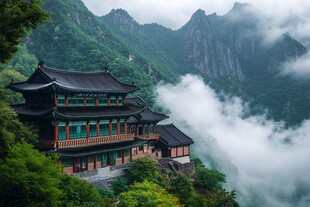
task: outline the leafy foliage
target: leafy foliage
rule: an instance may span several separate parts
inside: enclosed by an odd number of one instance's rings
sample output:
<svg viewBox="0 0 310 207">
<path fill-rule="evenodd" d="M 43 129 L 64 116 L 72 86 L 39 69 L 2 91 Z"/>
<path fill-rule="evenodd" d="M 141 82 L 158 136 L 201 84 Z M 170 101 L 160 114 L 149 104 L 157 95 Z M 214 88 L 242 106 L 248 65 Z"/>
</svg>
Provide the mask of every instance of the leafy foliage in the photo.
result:
<svg viewBox="0 0 310 207">
<path fill-rule="evenodd" d="M 141 183 L 137 182 L 132 185 L 130 190 L 128 192 L 122 193 L 120 194 L 119 198 L 120 202 L 120 206 L 133 207 L 155 207 L 159 206 L 168 207 L 176 207 L 181 206 L 179 203 L 177 198 L 170 194 L 166 192 L 166 190 L 153 182 L 145 180 Z"/>
<path fill-rule="evenodd" d="M 37 135 L 31 130 L 31 126 L 30 125 L 26 126 L 18 120 L 17 115 L 13 109 L 8 106 L 5 102 L 0 102 L 0 158 L 4 158 L 6 156 L 7 152 L 10 148 L 14 144 L 23 139 L 31 143 L 36 143 L 37 137 Z"/>
<path fill-rule="evenodd" d="M 142 182 L 145 180 L 156 182 L 157 179 L 159 175 L 158 174 L 159 167 L 155 164 L 155 161 L 148 158 L 142 158 L 140 159 L 134 160 L 128 170 L 128 174 L 130 183 L 137 182 Z"/>
<path fill-rule="evenodd" d="M 125 192 L 129 190 L 128 180 L 123 177 L 120 177 L 118 178 L 111 183 L 113 192 L 116 196 L 117 195 L 121 193 L 121 192 Z"/>
<path fill-rule="evenodd" d="M 201 189 L 214 190 L 221 190 L 222 188 L 222 184 L 226 182 L 226 176 L 222 173 L 215 169 L 210 169 L 201 167 L 197 167 L 196 169 L 195 176 L 195 180 L 194 185 Z"/>
<path fill-rule="evenodd" d="M 55 166 L 56 157 L 51 156 L 47 157 L 39 152 L 38 150 L 33 149 L 33 146 L 24 142 L 20 142 L 10 147 L 7 157 L 3 161 L 0 166 L 0 188 L 1 206 L 58 206 L 60 203 L 60 199 L 63 194 L 59 188 L 60 182 L 60 178 L 62 175 L 62 168 Z"/>
<path fill-rule="evenodd" d="M 42 2 L 41 0 L 32 0 L 28 1 L 20 0 L 2 0 L 0 3 L 0 55 L 0 63 L 4 63 L 12 57 L 14 53 L 18 50 L 17 46 L 21 37 L 22 37 L 33 28 L 37 27 L 44 22 L 49 18 L 48 14 L 39 6 Z"/>
<path fill-rule="evenodd" d="M 61 181 L 60 189 L 62 189 L 64 193 L 64 197 L 62 206 L 67 207 L 71 207 L 98 206 L 103 206 L 103 201 L 97 189 L 90 183 L 84 180 L 78 178 L 74 176 L 65 174 L 61 177 L 62 183 Z"/>
</svg>

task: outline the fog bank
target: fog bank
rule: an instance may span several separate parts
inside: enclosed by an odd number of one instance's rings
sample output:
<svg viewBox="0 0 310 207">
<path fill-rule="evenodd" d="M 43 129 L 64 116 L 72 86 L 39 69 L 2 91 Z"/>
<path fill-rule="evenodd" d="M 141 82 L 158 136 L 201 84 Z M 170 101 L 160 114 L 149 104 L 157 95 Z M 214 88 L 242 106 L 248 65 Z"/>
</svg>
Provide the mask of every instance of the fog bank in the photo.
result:
<svg viewBox="0 0 310 207">
<path fill-rule="evenodd" d="M 218 168 L 228 176 L 228 188 L 237 189 L 238 197 L 241 206 L 310 206 L 310 127 L 310 120 L 305 120 L 299 127 L 286 129 L 283 123 L 267 120 L 265 115 L 245 117 L 248 108 L 247 104 L 237 97 L 226 97 L 224 102 L 221 102 L 217 94 L 197 76 L 187 75 L 182 77 L 181 81 L 175 85 L 165 85 L 161 84 L 156 87 L 157 97 L 157 103 L 169 110 L 170 121 L 183 130 L 196 141 L 192 151 L 203 160 L 206 165 Z"/>
</svg>

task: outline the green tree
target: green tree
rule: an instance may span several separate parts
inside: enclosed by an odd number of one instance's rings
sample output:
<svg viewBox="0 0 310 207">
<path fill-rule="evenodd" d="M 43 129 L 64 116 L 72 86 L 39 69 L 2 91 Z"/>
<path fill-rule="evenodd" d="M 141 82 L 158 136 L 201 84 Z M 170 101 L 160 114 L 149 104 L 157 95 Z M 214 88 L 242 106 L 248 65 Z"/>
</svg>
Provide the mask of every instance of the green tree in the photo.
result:
<svg viewBox="0 0 310 207">
<path fill-rule="evenodd" d="M 112 184 L 112 188 L 114 195 L 117 195 L 121 193 L 121 192 L 125 192 L 129 190 L 128 180 L 123 177 L 118 177 L 118 178 L 113 181 L 112 180 L 111 186 Z"/>
<path fill-rule="evenodd" d="M 181 206 L 179 203 L 178 198 L 167 192 L 166 190 L 155 183 L 150 181 L 145 180 L 141 183 L 136 183 L 132 185 L 130 190 L 127 192 L 121 193 L 119 197 L 120 202 L 120 206 L 133 207 L 159 207 L 157 206 L 166 207 L 176 207 Z"/>
<path fill-rule="evenodd" d="M 61 182 L 60 178 L 62 175 L 62 171 L 61 166 L 57 166 L 55 163 L 58 157 L 54 156 L 46 156 L 33 148 L 33 146 L 22 141 L 22 142 L 16 144 L 9 148 L 9 151 L 7 156 L 0 165 L 0 206 L 36 206 L 40 207 L 45 206 L 59 206 L 61 202 L 62 192 L 59 188 Z"/>
<path fill-rule="evenodd" d="M 236 197 L 236 192 L 234 191 L 228 192 L 224 190 L 217 190 L 209 193 L 208 197 L 205 200 L 205 206 L 210 207 L 239 207 L 239 204 L 235 201 Z"/>
<path fill-rule="evenodd" d="M 156 166 L 156 162 L 148 158 L 143 158 L 135 160 L 131 163 L 131 164 L 128 170 L 129 180 L 131 183 L 136 182 L 141 182 L 145 180 L 154 181 L 156 182 L 159 177 L 158 173 L 159 169 L 157 165 Z"/>
<path fill-rule="evenodd" d="M 49 19 L 49 15 L 39 6 L 42 2 L 42 0 L 27 0 L 29 1 L 21 0 L 1 0 L 0 3 L 0 57 L 0 63 L 4 63 L 9 60 L 18 49 L 17 44 L 18 46 L 20 38 L 24 36 L 28 32 L 32 29 L 37 27 L 44 22 Z"/>
<path fill-rule="evenodd" d="M 16 82 L 21 82 L 26 80 L 26 77 L 16 71 L 8 69 L 9 70 L 4 70 L 0 71 L 0 88 L 2 91 L 3 100 L 11 104 L 23 103 L 24 99 L 21 93 L 18 93 L 9 89 L 3 88 L 6 86 L 13 80 Z"/>
<path fill-rule="evenodd" d="M 195 174 L 195 178 L 194 185 L 198 188 L 204 190 L 215 190 L 222 189 L 222 184 L 225 183 L 226 183 L 226 178 L 225 174 L 222 173 L 215 169 L 210 169 L 201 167 L 197 167 L 196 170 Z"/>
<path fill-rule="evenodd" d="M 34 131 L 32 129 L 31 131 L 31 126 L 26 126 L 18 120 L 18 119 L 17 115 L 13 109 L 8 106 L 5 102 L 0 102 L 0 158 L 2 159 L 5 157 L 10 146 L 23 139 L 24 139 L 28 142 L 33 144 L 36 143 L 37 138 L 37 134 L 32 132 Z"/>
<path fill-rule="evenodd" d="M 103 206 L 103 201 L 97 189 L 90 183 L 84 180 L 78 178 L 74 176 L 65 174 L 61 177 L 62 182 L 61 183 L 60 188 L 64 193 L 64 197 L 62 206 L 67 207 L 71 207 L 96 206 Z"/>
</svg>

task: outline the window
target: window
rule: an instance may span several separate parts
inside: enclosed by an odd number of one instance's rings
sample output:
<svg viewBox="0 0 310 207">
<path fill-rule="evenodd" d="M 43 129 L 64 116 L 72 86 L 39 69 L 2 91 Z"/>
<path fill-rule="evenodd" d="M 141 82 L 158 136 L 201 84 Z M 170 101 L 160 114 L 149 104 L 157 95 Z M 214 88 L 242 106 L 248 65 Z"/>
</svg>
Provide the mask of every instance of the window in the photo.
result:
<svg viewBox="0 0 310 207">
<path fill-rule="evenodd" d="M 143 151 L 143 145 L 140 145 L 139 147 L 139 151 Z"/>
<path fill-rule="evenodd" d="M 121 150 L 120 150 L 115 152 L 116 156 L 116 159 L 123 157 L 121 155 Z"/>
<path fill-rule="evenodd" d="M 86 105 L 89 106 L 95 106 L 95 98 L 93 97 L 91 98 L 86 98 Z"/>
<path fill-rule="evenodd" d="M 66 123 L 64 122 L 59 122 L 58 127 L 58 140 L 66 140 Z"/>
<path fill-rule="evenodd" d="M 104 121 L 100 121 L 99 124 L 100 132 L 100 136 L 109 136 L 110 132 L 109 131 L 109 120 L 102 120 Z"/>
<path fill-rule="evenodd" d="M 64 159 L 63 162 L 65 167 L 69 167 L 73 166 L 73 160 L 71 159 Z"/>
<path fill-rule="evenodd" d="M 130 133 L 135 135 L 136 133 L 136 126 L 137 125 L 133 124 L 131 125 L 130 126 Z"/>
<path fill-rule="evenodd" d="M 143 132 L 144 130 L 144 135 L 148 135 L 148 125 L 144 125 L 144 129 Z"/>
<path fill-rule="evenodd" d="M 127 149 L 125 150 L 124 151 L 124 157 L 129 157 L 130 155 L 130 151 L 131 150 Z"/>
<path fill-rule="evenodd" d="M 110 99 L 110 105 L 116 105 L 116 97 L 115 96 L 111 96 Z"/>
<path fill-rule="evenodd" d="M 120 96 L 118 98 L 118 105 L 120 106 L 124 105 L 123 104 L 122 100 L 123 102 L 123 98 L 124 97 Z"/>
<path fill-rule="evenodd" d="M 125 121 L 126 120 L 122 119 L 119 121 L 120 125 L 120 134 L 124 134 L 125 132 Z"/>
<path fill-rule="evenodd" d="M 150 127 L 150 135 L 153 135 L 154 133 L 154 124 L 150 124 L 149 129 Z"/>
<path fill-rule="evenodd" d="M 117 135 L 117 120 L 113 120 L 112 123 L 112 135 Z"/>
<path fill-rule="evenodd" d="M 99 97 L 98 100 L 100 106 L 106 106 L 107 104 L 107 97 Z"/>
<path fill-rule="evenodd" d="M 143 126 L 139 126 L 138 129 L 138 131 L 139 135 L 143 135 Z"/>
<path fill-rule="evenodd" d="M 97 154 L 96 157 L 96 162 L 100 162 L 101 160 L 101 154 Z"/>
<path fill-rule="evenodd" d="M 93 157 L 94 156 L 90 155 L 88 157 L 88 163 L 93 163 Z"/>
<path fill-rule="evenodd" d="M 89 134 L 90 132 L 89 136 L 92 137 L 96 137 L 97 135 L 97 127 L 96 126 L 97 122 L 95 121 L 90 121 L 89 124 Z"/>
<path fill-rule="evenodd" d="M 69 126 L 70 134 L 70 139 L 73 139 L 86 138 L 86 122 L 70 122 Z"/>
<path fill-rule="evenodd" d="M 80 97 L 69 97 L 68 101 L 70 106 L 83 106 L 84 104 L 84 98 Z"/>
<path fill-rule="evenodd" d="M 61 106 L 65 106 L 65 96 L 63 95 L 58 95 L 58 104 L 56 105 Z"/>
</svg>

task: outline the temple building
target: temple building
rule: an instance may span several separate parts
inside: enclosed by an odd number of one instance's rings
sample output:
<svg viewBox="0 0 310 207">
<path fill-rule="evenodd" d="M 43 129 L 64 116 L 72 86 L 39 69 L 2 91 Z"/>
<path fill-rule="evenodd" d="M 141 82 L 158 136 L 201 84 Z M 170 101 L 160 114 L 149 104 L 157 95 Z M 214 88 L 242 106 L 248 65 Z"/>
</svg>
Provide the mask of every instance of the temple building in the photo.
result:
<svg viewBox="0 0 310 207">
<path fill-rule="evenodd" d="M 121 82 L 106 70 L 97 72 L 83 72 L 58 70 L 44 66 L 44 62 L 40 62 L 37 68 L 27 81 L 18 83 L 10 83 L 7 87 L 24 95 L 25 103 L 12 106 L 22 120 L 35 122 L 39 132 L 38 148 L 47 153 L 58 153 L 65 166 L 64 171 L 70 173 L 85 171 L 126 163 L 132 160 L 147 156 L 157 159 L 164 157 L 178 158 L 184 160 L 189 160 L 190 146 L 194 141 L 184 134 L 173 125 L 158 125 L 158 123 L 169 117 L 163 114 L 155 112 L 139 97 L 127 98 L 128 94 L 138 90 L 137 86 Z"/>
</svg>

